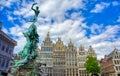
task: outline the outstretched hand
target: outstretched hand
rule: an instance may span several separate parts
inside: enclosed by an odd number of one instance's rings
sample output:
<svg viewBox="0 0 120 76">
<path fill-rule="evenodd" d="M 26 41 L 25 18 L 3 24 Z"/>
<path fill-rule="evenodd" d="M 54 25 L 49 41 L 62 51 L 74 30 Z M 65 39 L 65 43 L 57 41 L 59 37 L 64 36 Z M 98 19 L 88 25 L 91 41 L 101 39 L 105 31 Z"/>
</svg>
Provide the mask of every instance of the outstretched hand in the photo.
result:
<svg viewBox="0 0 120 76">
<path fill-rule="evenodd" d="M 38 3 L 33 3 L 33 5 L 36 5 Z"/>
</svg>

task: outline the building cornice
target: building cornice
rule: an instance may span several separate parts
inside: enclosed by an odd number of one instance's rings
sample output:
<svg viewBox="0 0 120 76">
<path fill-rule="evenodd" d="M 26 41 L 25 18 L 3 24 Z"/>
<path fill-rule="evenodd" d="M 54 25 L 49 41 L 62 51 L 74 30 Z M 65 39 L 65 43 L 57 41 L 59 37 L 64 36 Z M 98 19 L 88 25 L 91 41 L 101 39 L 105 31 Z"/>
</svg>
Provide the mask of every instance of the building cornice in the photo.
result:
<svg viewBox="0 0 120 76">
<path fill-rule="evenodd" d="M 8 41 L 6 42 L 9 42 L 13 44 L 15 47 L 17 44 L 17 42 L 11 38 L 1 30 L 0 31 L 0 38 L 4 39 Z M 5 38 L 6 38 L 7 39 L 5 39 Z"/>
</svg>

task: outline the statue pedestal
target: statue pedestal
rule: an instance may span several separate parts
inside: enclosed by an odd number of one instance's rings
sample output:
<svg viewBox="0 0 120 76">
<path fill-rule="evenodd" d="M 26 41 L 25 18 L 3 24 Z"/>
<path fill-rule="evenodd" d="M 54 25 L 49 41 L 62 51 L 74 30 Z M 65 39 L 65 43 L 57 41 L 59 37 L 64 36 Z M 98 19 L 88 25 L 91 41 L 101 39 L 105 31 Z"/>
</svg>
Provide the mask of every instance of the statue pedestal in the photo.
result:
<svg viewBox="0 0 120 76">
<path fill-rule="evenodd" d="M 19 69 L 17 75 L 18 76 L 30 76 L 31 72 L 33 68 L 21 68 L 23 69 Z"/>
<path fill-rule="evenodd" d="M 11 68 L 11 73 L 7 76 L 47 76 L 47 75 L 45 70 L 46 64 L 40 63 L 38 63 L 34 60 L 18 68 Z"/>
<path fill-rule="evenodd" d="M 23 66 L 22 66 L 18 69 L 17 76 L 37 76 L 36 73 L 37 75 L 36 70 L 36 66 L 35 61 L 32 61 L 28 63 Z"/>
</svg>

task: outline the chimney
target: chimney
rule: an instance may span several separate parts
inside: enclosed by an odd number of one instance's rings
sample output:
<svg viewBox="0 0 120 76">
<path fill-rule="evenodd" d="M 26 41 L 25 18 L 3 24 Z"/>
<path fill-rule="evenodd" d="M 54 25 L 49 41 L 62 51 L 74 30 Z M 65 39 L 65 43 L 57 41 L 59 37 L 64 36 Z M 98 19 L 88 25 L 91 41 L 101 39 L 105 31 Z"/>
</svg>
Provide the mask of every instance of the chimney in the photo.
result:
<svg viewBox="0 0 120 76">
<path fill-rule="evenodd" d="M 2 22 L 0 20 L 0 31 L 2 28 Z"/>
</svg>

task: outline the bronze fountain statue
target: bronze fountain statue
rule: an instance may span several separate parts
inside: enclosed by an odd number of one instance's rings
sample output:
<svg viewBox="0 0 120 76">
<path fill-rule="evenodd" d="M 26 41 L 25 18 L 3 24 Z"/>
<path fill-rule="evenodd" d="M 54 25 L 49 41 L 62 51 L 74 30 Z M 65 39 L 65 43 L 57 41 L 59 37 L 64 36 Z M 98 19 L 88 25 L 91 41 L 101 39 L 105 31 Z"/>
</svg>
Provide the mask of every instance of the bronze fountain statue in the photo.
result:
<svg viewBox="0 0 120 76">
<path fill-rule="evenodd" d="M 32 23 L 29 28 L 27 32 L 23 33 L 24 37 L 25 37 L 27 42 L 26 43 L 23 49 L 23 50 L 18 53 L 20 55 L 21 59 L 19 60 L 14 60 L 14 64 L 13 64 L 12 68 L 17 68 L 19 72 L 20 69 L 23 69 L 24 71 L 25 67 L 30 68 L 28 67 L 32 67 L 32 68 L 30 72 L 32 72 L 28 75 L 31 76 L 38 76 L 36 68 L 37 64 L 35 63 L 34 63 L 37 56 L 37 51 L 35 50 L 39 47 L 37 47 L 37 43 L 39 42 L 39 36 L 37 32 L 37 28 L 34 23 L 37 21 L 39 13 L 40 13 L 39 8 L 37 5 L 35 9 L 32 7 L 38 3 L 34 3 L 31 8 L 34 12 L 35 14 L 33 20 L 27 22 L 32 22 Z M 46 67 L 46 64 L 39 63 L 42 65 L 45 65 Z M 17 73 L 13 73 L 15 74 Z M 14 75 L 16 76 L 18 75 Z M 31 65 L 33 66 L 30 66 Z"/>
<path fill-rule="evenodd" d="M 27 63 L 36 58 L 37 56 L 36 47 L 37 49 L 37 44 L 39 41 L 39 36 L 37 32 L 37 29 L 34 23 L 36 22 L 38 17 L 39 11 L 39 7 L 37 6 L 35 10 L 33 7 L 34 5 L 38 3 L 34 3 L 31 8 L 33 11 L 34 9 L 35 15 L 32 21 L 29 21 L 33 23 L 32 24 L 29 28 L 27 32 L 23 33 L 24 37 L 25 37 L 27 42 L 22 51 L 19 52 L 20 57 L 21 55 L 21 60 L 15 60 L 13 67 L 18 67 L 22 66 Z"/>
</svg>

